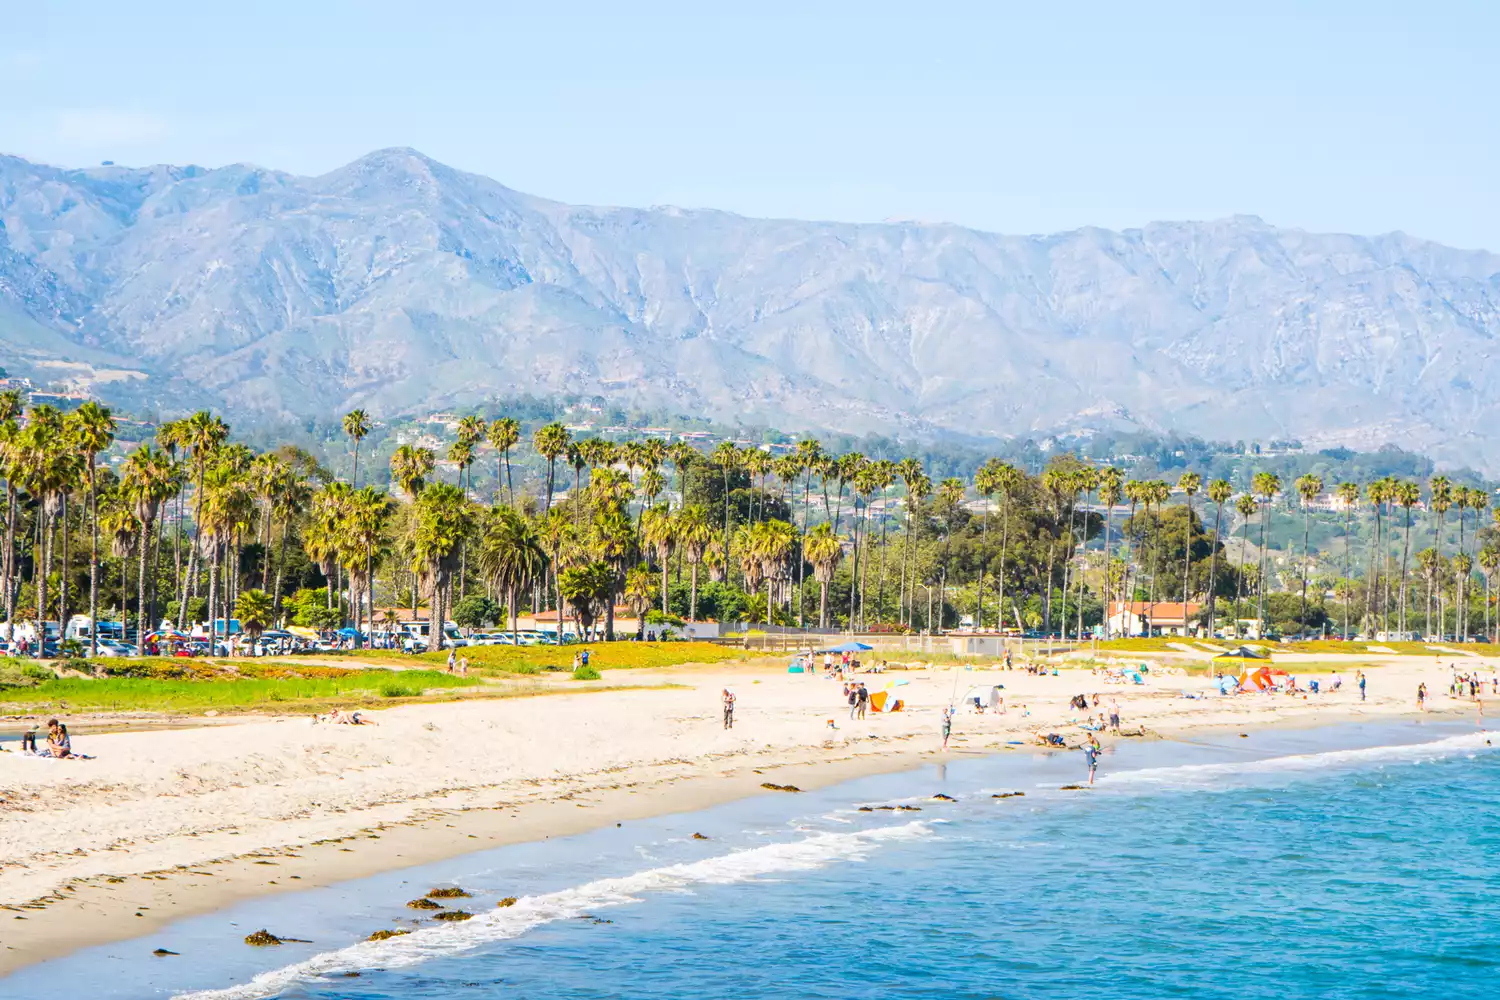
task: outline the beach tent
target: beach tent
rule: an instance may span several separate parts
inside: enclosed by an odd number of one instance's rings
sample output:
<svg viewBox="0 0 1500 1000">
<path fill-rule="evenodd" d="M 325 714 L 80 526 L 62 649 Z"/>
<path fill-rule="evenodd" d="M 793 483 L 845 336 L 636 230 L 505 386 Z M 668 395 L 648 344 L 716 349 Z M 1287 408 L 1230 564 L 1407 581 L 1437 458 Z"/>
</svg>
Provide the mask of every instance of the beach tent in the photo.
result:
<svg viewBox="0 0 1500 1000">
<path fill-rule="evenodd" d="M 872 650 L 873 646 L 858 642 L 852 641 L 818 650 L 818 652 L 838 653 L 866 651 Z"/>
<path fill-rule="evenodd" d="M 896 696 L 895 689 L 908 684 L 907 680 L 897 680 L 888 683 L 884 689 L 872 693 L 870 700 L 870 707 L 875 712 L 888 713 L 904 711 L 904 701 Z"/>
</svg>

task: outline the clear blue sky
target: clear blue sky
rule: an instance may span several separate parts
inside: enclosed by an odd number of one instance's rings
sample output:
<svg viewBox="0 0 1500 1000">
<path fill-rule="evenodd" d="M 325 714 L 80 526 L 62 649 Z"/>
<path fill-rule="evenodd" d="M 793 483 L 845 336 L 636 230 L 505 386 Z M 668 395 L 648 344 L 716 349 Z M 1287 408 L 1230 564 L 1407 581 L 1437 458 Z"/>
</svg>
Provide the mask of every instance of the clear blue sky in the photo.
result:
<svg viewBox="0 0 1500 1000">
<path fill-rule="evenodd" d="M 1281 225 L 1369 234 L 1398 229 L 1451 244 L 1500 250 L 1500 57 L 1500 2 L 1406 2 L 1024 3 L 527 3 L 402 2 L 47 2 L 7 4 L 0 19 L 0 150 L 59 164 L 246 161 L 302 173 L 324 172 L 375 148 L 401 145 L 532 193 L 582 203 L 716 207 L 753 215 L 854 220 L 918 217 L 1019 234 L 1253 213 Z"/>
</svg>

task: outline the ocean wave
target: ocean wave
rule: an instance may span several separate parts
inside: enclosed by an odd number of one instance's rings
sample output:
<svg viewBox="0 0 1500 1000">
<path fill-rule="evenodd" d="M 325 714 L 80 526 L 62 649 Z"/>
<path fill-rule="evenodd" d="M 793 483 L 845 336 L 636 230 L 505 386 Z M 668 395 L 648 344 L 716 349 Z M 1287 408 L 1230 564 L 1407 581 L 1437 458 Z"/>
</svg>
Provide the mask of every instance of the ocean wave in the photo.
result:
<svg viewBox="0 0 1500 1000">
<path fill-rule="evenodd" d="M 917 821 L 906 824 L 847 833 L 817 833 L 803 840 L 751 848 L 708 859 L 646 870 L 619 878 L 603 879 L 551 893 L 520 898 L 513 906 L 482 913 L 463 923 L 428 927 L 384 941 L 365 941 L 261 974 L 246 983 L 226 988 L 180 993 L 173 1000 L 255 1000 L 274 996 L 298 984 L 361 969 L 407 967 L 519 936 L 532 929 L 551 922 L 578 918 L 595 910 L 637 902 L 645 894 L 688 890 L 695 885 L 718 885 L 742 882 L 768 875 L 817 869 L 832 863 L 861 860 L 880 842 L 918 838 L 931 832 L 928 823 Z"/>
<path fill-rule="evenodd" d="M 1097 786 L 1104 788 L 1132 785 L 1187 788 L 1214 785 L 1243 786 L 1237 779 L 1314 772 L 1341 766 L 1386 763 L 1421 763 L 1489 749 L 1500 733 L 1481 731 L 1425 743 L 1392 745 L 1291 755 L 1254 760 L 1172 766 L 1101 774 Z"/>
</svg>

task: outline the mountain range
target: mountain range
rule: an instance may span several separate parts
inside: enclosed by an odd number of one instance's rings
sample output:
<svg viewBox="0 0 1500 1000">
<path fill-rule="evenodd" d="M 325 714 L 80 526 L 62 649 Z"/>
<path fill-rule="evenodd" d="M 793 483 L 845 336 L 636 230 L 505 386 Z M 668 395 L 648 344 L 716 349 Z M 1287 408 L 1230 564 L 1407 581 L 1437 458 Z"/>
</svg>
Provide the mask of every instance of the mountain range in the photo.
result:
<svg viewBox="0 0 1500 1000">
<path fill-rule="evenodd" d="M 531 196 L 404 149 L 387 149 L 315 178 L 249 166 L 61 169 L 0 155 L 0 365 L 166 415 L 209 405 L 244 423 L 332 418 L 357 405 L 380 417 L 411 415 L 525 393 L 579 395 L 782 429 L 992 437 L 1112 428 L 1170 430 L 1223 439 L 1299 438 L 1311 446 L 1399 444 L 1450 462 L 1500 468 L 1496 399 L 1500 399 L 1500 255 L 1451 248 L 1398 233 L 1364 237 L 1278 228 L 1249 215 L 1208 222 L 1163 222 L 1117 232 L 1092 227 L 1046 236 L 1007 236 L 939 223 L 860 224 L 753 219 L 713 210 L 578 207 Z"/>
</svg>

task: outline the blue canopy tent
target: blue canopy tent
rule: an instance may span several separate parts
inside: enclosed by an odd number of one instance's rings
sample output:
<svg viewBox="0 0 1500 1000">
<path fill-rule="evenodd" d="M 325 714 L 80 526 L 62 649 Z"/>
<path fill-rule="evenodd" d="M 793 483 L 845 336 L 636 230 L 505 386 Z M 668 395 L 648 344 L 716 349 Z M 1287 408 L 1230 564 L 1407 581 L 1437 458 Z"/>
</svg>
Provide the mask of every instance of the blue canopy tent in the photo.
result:
<svg viewBox="0 0 1500 1000">
<path fill-rule="evenodd" d="M 872 650 L 873 646 L 855 641 L 852 641 L 818 650 L 818 652 L 840 653 L 866 651 Z"/>
</svg>

